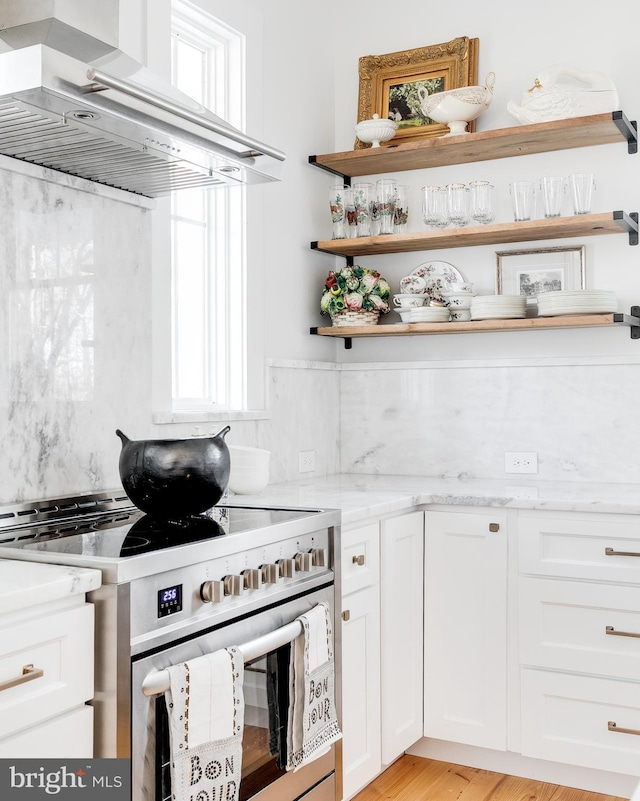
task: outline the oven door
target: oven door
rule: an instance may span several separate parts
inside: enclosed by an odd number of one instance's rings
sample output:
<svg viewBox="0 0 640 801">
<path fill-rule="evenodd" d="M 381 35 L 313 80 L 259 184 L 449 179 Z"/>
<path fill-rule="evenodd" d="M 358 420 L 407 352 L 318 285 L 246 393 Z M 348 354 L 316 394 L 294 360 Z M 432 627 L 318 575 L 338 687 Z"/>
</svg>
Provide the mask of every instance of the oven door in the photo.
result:
<svg viewBox="0 0 640 801">
<path fill-rule="evenodd" d="M 168 721 L 164 696 L 146 697 L 142 691 L 142 684 L 148 673 L 233 645 L 242 645 L 278 630 L 321 601 L 328 603 L 333 613 L 334 587 L 330 585 L 257 612 L 245 618 L 202 633 L 187 641 L 150 655 L 141 655 L 132 665 L 132 786 L 134 801 L 170 801 L 171 795 Z M 288 692 L 290 642 L 245 663 L 244 679 L 245 719 L 243 742 L 242 776 L 239 795 L 240 801 L 293 801 L 310 793 L 305 801 L 336 801 L 338 784 L 335 780 L 336 754 L 339 744 L 335 744 L 322 756 L 295 772 L 285 770 L 282 766 L 286 739 L 275 710 L 280 708 Z"/>
</svg>

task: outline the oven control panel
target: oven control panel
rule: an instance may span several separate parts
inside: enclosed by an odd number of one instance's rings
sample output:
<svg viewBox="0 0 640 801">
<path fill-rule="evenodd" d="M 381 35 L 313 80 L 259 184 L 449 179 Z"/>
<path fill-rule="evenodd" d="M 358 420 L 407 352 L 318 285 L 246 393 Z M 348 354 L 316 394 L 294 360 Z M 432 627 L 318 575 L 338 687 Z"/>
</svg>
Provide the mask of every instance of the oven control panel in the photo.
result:
<svg viewBox="0 0 640 801">
<path fill-rule="evenodd" d="M 333 564 L 335 529 L 322 529 L 189 565 L 172 568 L 168 565 L 166 571 L 131 582 L 130 617 L 132 641 L 138 640 L 148 646 L 165 631 L 176 636 L 189 636 L 194 629 L 246 613 L 264 604 L 276 603 L 288 597 L 334 581 Z"/>
</svg>

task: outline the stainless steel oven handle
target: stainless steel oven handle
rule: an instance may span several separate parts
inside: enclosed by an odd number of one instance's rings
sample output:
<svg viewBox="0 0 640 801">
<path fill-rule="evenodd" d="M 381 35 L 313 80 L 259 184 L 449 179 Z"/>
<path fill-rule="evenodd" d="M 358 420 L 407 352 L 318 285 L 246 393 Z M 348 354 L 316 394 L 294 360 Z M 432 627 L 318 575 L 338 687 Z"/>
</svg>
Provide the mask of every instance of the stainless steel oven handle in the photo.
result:
<svg viewBox="0 0 640 801">
<path fill-rule="evenodd" d="M 292 641 L 302 633 L 303 629 L 302 622 L 297 619 L 290 623 L 251 641 L 237 647 L 242 654 L 245 662 L 249 662 L 281 647 Z M 142 682 L 142 691 L 145 696 L 151 696 L 161 694 L 167 691 L 170 686 L 168 670 L 151 670 Z"/>
</svg>

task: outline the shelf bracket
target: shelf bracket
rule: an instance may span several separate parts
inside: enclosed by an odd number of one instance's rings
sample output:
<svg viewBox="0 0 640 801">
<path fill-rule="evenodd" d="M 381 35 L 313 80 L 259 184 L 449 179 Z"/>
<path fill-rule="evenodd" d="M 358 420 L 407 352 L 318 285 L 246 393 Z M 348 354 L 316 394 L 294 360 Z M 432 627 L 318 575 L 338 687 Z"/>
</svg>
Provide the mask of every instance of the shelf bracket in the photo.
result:
<svg viewBox="0 0 640 801">
<path fill-rule="evenodd" d="M 638 212 L 632 212 L 627 214 L 623 211 L 613 211 L 613 219 L 624 231 L 628 232 L 629 238 L 629 245 L 638 245 Z"/>
<path fill-rule="evenodd" d="M 628 147 L 628 154 L 636 154 L 638 151 L 637 128 L 637 122 L 628 120 L 622 111 L 614 111 L 612 114 L 612 119 L 622 135 L 626 138 Z"/>
<path fill-rule="evenodd" d="M 344 337 L 343 340 L 345 349 L 349 351 L 352 347 L 352 337 Z M 318 335 L 318 327 L 310 327 L 310 335 Z M 640 320 L 639 323 L 640 325 Z"/>
<path fill-rule="evenodd" d="M 332 174 L 337 176 L 341 178 L 346 186 L 351 186 L 351 177 L 345 175 L 339 171 L 332 168 L 328 166 L 318 163 L 316 155 L 312 155 L 308 157 L 309 163 Z"/>
<path fill-rule="evenodd" d="M 630 309 L 630 315 L 619 313 L 614 313 L 613 318 L 615 323 L 621 323 L 630 326 L 630 335 L 631 339 L 640 339 L 640 306 L 632 306 Z"/>
</svg>

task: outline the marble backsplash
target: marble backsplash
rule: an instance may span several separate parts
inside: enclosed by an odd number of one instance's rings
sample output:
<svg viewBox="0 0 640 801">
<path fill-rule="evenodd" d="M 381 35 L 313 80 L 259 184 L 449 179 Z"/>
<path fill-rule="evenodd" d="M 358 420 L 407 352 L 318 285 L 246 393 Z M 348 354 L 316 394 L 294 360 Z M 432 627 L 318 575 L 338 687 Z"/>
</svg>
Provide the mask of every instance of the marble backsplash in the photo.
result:
<svg viewBox="0 0 640 801">
<path fill-rule="evenodd" d="M 149 206 L 85 184 L 80 192 L 73 179 L 37 180 L 23 167 L 2 170 L 0 236 L 0 293 L 3 357 L 0 361 L 0 434 L 4 452 L 0 461 L 0 504 L 111 488 L 118 485 L 119 427 L 132 438 L 191 436 L 195 424 L 152 424 L 151 216 Z M 634 419 L 640 388 L 640 359 L 617 357 L 354 364 L 272 361 L 268 369 L 268 411 L 261 419 L 232 421 L 228 443 L 266 448 L 272 452 L 272 484 L 337 473 L 410 475 L 439 477 L 504 478 L 504 451 L 535 451 L 538 455 L 540 481 L 639 483 L 640 428 Z M 311 450 L 316 454 L 316 473 L 300 476 L 297 453 Z M 223 424 L 205 424 L 200 433 L 215 433 Z"/>
</svg>

